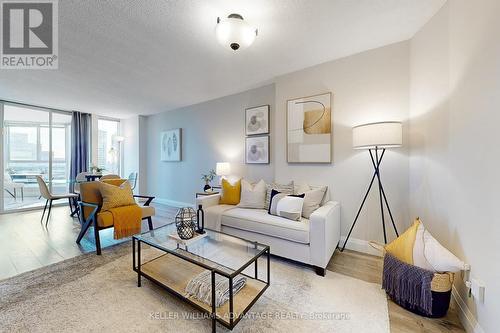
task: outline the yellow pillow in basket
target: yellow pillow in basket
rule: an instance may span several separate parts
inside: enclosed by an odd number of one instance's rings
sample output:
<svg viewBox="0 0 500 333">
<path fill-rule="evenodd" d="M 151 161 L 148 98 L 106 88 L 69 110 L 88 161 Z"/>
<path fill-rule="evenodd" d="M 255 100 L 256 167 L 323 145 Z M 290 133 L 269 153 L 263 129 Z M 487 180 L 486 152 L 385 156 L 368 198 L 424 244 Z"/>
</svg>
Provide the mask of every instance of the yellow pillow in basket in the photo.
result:
<svg viewBox="0 0 500 333">
<path fill-rule="evenodd" d="M 390 243 L 385 246 L 385 250 L 389 253 L 405 263 L 413 265 L 413 250 L 417 231 L 420 224 L 420 221 L 417 219 L 410 228 L 409 228 L 402 234 L 397 238 Z"/>
<path fill-rule="evenodd" d="M 220 204 L 236 205 L 240 202 L 241 190 L 241 180 L 239 180 L 233 185 L 230 184 L 226 179 L 222 179 L 222 191 L 220 200 Z"/>
<path fill-rule="evenodd" d="M 126 181 L 119 186 L 112 185 L 102 182 L 100 186 L 100 190 L 103 200 L 101 211 L 107 211 L 113 208 L 132 205 L 136 205 L 130 185 L 128 181 Z"/>
</svg>

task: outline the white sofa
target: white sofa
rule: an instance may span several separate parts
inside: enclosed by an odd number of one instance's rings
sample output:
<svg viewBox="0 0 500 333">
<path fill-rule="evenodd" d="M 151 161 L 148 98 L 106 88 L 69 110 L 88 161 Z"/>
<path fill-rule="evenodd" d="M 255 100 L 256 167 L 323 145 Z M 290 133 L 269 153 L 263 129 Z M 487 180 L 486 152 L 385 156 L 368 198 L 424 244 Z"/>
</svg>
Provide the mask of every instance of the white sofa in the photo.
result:
<svg viewBox="0 0 500 333">
<path fill-rule="evenodd" d="M 340 240 L 340 203 L 328 201 L 312 213 L 309 220 L 304 218 L 299 222 L 268 214 L 265 209 L 252 209 L 235 207 L 224 211 L 221 218 L 221 232 L 229 234 L 270 246 L 271 254 L 286 258 L 313 266 L 318 274 L 324 276 L 326 272 L 326 267 L 334 252 Z M 220 194 L 215 194 L 197 198 L 197 207 L 202 206 L 203 211 L 209 211 L 219 204 Z"/>
</svg>

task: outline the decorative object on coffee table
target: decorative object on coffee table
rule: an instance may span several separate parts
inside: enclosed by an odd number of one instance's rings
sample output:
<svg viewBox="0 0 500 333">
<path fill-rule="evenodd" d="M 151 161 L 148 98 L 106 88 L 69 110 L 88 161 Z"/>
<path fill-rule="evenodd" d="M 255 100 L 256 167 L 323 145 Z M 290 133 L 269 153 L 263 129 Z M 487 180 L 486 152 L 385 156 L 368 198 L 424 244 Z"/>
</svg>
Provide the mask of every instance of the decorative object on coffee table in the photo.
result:
<svg viewBox="0 0 500 333">
<path fill-rule="evenodd" d="M 201 178 L 201 179 L 205 181 L 205 185 L 203 189 L 205 191 L 207 191 L 211 189 L 210 182 L 213 181 L 214 177 L 215 177 L 216 173 L 214 169 L 211 169 L 208 174 L 203 174 Z"/>
<path fill-rule="evenodd" d="M 186 248 L 192 244 L 207 236 L 207 233 L 203 234 L 195 233 L 193 237 L 189 239 L 184 239 L 180 238 L 177 232 L 174 232 L 168 235 L 170 239 L 174 240 L 178 245 L 182 245 Z"/>
<path fill-rule="evenodd" d="M 196 220 L 196 213 L 193 208 L 189 207 L 185 207 L 179 209 L 175 217 L 175 221 L 177 232 L 180 238 L 185 240 L 190 239 L 194 236 L 197 227 Z"/>
<path fill-rule="evenodd" d="M 199 234 L 203 234 L 205 233 L 204 226 L 204 212 L 201 204 L 198 206 L 197 215 L 197 228 L 196 232 Z M 200 220 L 201 222 L 201 227 L 200 224 Z"/>
</svg>

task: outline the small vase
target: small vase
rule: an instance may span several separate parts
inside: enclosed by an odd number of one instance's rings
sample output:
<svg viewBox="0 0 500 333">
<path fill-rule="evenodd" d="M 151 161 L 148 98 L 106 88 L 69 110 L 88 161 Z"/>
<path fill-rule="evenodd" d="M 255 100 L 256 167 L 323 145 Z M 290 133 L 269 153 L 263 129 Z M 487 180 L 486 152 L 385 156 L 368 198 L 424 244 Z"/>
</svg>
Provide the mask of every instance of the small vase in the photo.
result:
<svg viewBox="0 0 500 333">
<path fill-rule="evenodd" d="M 210 187 L 212 186 L 210 186 L 208 181 L 206 181 L 206 183 L 203 189 L 205 190 L 203 191 L 207 191 L 212 188 Z"/>
</svg>

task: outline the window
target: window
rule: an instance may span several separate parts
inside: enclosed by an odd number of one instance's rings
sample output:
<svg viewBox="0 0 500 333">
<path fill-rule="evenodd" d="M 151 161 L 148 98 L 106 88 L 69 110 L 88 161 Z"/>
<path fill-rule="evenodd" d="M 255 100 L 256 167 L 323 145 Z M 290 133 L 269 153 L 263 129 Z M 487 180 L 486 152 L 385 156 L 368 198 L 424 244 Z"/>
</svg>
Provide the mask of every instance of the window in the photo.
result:
<svg viewBox="0 0 500 333">
<path fill-rule="evenodd" d="M 97 141 L 98 145 L 97 149 L 98 167 L 104 169 L 106 173 L 120 174 L 120 166 L 121 152 L 119 139 L 119 127 L 120 123 L 118 120 L 98 119 L 98 139 Z"/>
<path fill-rule="evenodd" d="M 11 126 L 7 125 L 5 129 L 8 134 L 8 140 L 9 160 L 14 161 L 30 161 L 37 160 L 38 152 L 37 153 L 38 146 L 37 135 L 37 127 L 31 126 Z"/>
<path fill-rule="evenodd" d="M 41 206 L 46 202 L 40 196 L 36 177 L 41 176 L 48 184 L 51 191 L 56 194 L 68 192 L 69 178 L 70 140 L 71 122 L 72 118 L 70 113 L 31 107 L 27 107 L 15 104 L 3 104 L 4 146 L 3 166 L 4 178 L 3 205 L 5 210 L 9 210 Z"/>
</svg>

